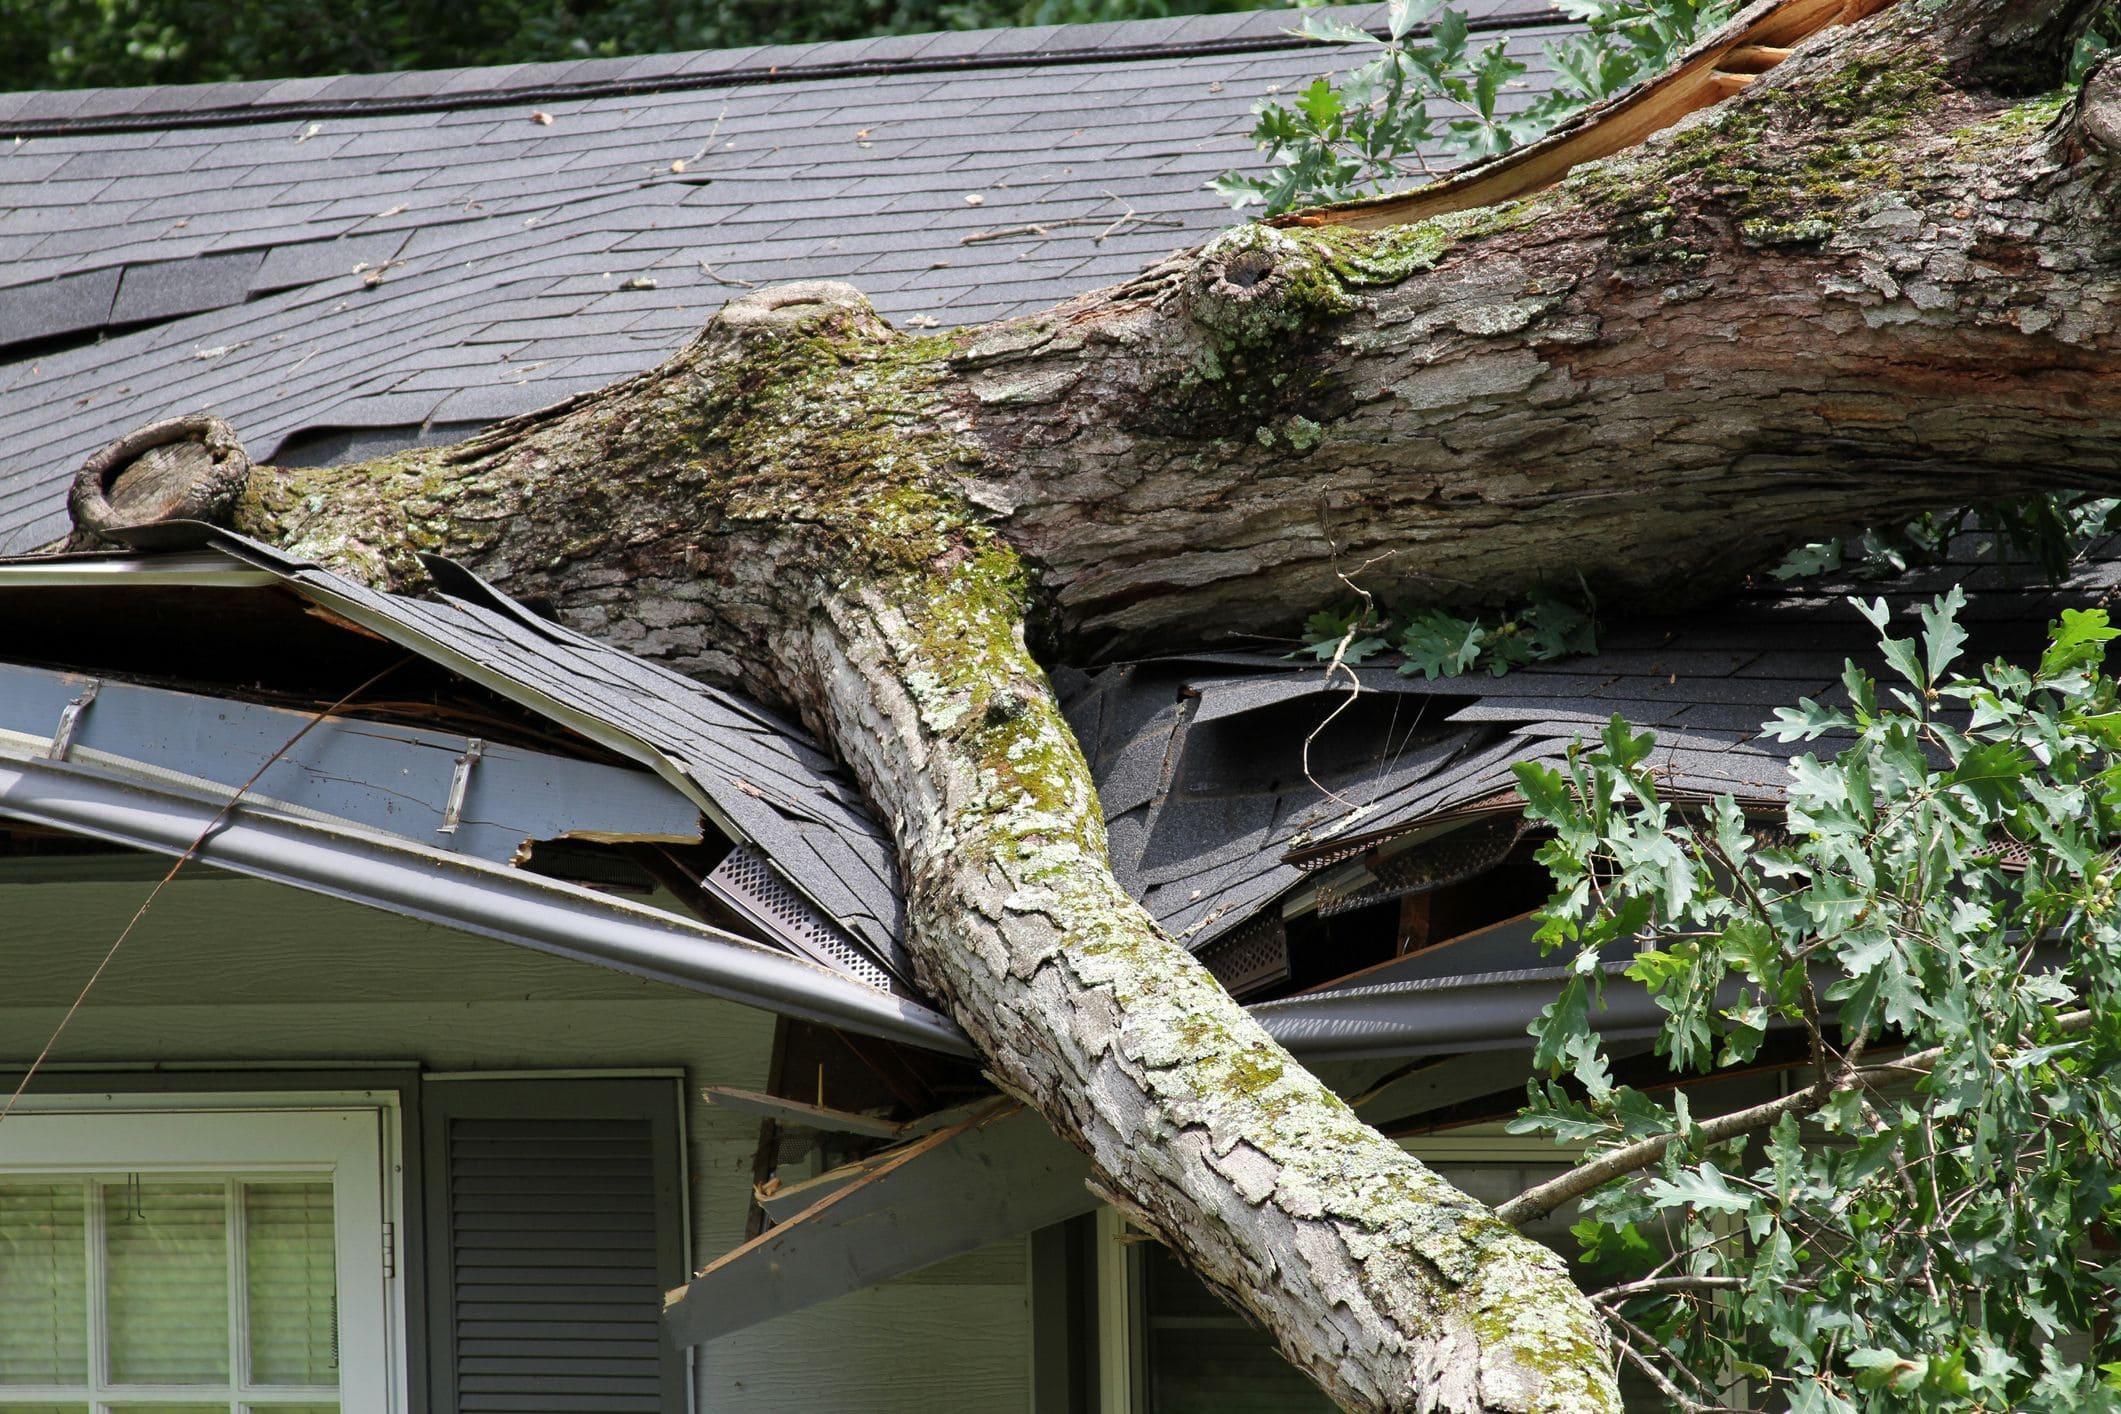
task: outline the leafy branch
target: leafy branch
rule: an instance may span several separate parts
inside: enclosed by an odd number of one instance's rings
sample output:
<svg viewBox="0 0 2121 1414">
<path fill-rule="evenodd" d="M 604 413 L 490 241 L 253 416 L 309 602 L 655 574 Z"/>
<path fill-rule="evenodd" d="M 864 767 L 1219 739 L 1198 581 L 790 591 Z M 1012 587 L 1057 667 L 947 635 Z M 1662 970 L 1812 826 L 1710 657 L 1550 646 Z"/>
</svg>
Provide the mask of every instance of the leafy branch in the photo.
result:
<svg viewBox="0 0 2121 1414">
<path fill-rule="evenodd" d="M 1366 594 L 1358 603 L 1316 612 L 1304 623 L 1304 647 L 1295 654 L 1339 666 L 1356 666 L 1376 658 L 1396 655 L 1400 673 L 1434 678 L 1459 676 L 1480 667 L 1499 677 L 1514 667 L 1595 651 L 1596 623 L 1587 592 L 1583 606 L 1555 595 L 1536 594 L 1514 615 L 1466 618 L 1435 607 L 1385 612 Z"/>
<path fill-rule="evenodd" d="M 1915 633 L 1900 636 L 1884 602 L 1854 604 L 1879 633 L 1882 678 L 1848 666 L 1835 696 L 1780 710 L 1765 730 L 1782 742 L 1833 742 L 1835 752 L 1794 757 L 1780 821 L 1749 820 L 1729 797 L 1682 810 L 1659 794 L 1652 739 L 1616 719 L 1557 768 L 1534 763 L 1517 768 L 1528 816 L 1552 833 L 1539 852 L 1555 890 L 1536 917 L 1536 937 L 1573 954 L 1560 992 L 1534 1026 L 1536 1079 L 1513 1129 L 1569 1145 L 1578 1162 L 1501 1209 L 1520 1223 L 1577 1203 L 1576 1233 L 1590 1260 L 1652 1267 L 1606 1291 L 1621 1348 L 1650 1353 L 1680 1407 L 1719 1407 L 1740 1375 L 1755 1406 L 1824 1414 L 1895 1410 L 2113 1410 L 2121 1407 L 2121 1368 L 2084 1359 L 2121 1313 L 2121 1264 L 2085 1239 L 2121 1221 L 2121 690 L 2105 664 L 2116 631 L 2104 610 L 2064 611 L 2036 663 L 1963 670 L 1965 595 L 1955 589 L 1920 609 Z M 1795 1032 L 1810 1050 L 1811 1079 L 1790 1093 L 1704 1120 L 1693 1116 L 1687 1086 L 1656 1096 L 1617 1081 L 1596 1026 L 1611 955 L 1664 1012 L 1655 1049 L 1677 1078 L 1760 1064 L 1771 1031 Z"/>
<path fill-rule="evenodd" d="M 2053 493 L 2041 496 L 1926 513 L 1900 525 L 1802 544 L 1789 551 L 1771 573 L 1782 580 L 1839 572 L 1860 578 L 1884 578 L 1947 559 L 1955 542 L 1971 534 L 1989 538 L 2008 556 L 2032 561 L 2051 581 L 2059 581 L 2090 544 L 2120 528 L 2121 501 L 2078 493 Z"/>
<path fill-rule="evenodd" d="M 1229 171 L 1210 184 L 1237 208 L 1260 203 L 1270 216 L 1302 206 L 1342 201 L 1404 185 L 1410 177 L 1464 161 L 1492 157 L 1539 136 L 1577 111 L 1661 69 L 1734 8 L 1731 0 L 1563 0 L 1559 6 L 1584 28 L 1545 50 L 1555 85 L 1526 105 L 1507 101 L 1527 67 L 1500 38 L 1479 42 L 1466 12 L 1437 0 L 1389 0 L 1383 37 L 1324 16 L 1307 16 L 1301 34 L 1319 42 L 1355 47 L 1367 56 L 1340 76 L 1316 78 L 1290 105 L 1270 100 L 1255 107 L 1254 141 L 1270 165 L 1266 175 Z"/>
</svg>

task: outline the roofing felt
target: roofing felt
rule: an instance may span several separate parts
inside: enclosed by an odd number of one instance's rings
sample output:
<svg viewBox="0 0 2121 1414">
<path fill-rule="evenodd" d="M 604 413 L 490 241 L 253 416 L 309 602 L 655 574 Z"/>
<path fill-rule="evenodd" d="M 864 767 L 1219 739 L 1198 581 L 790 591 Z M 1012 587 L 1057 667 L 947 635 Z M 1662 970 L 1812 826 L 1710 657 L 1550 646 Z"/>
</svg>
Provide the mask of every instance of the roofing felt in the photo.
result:
<svg viewBox="0 0 2121 1414">
<path fill-rule="evenodd" d="M 727 299 L 755 285 L 802 278 L 850 279 L 893 321 L 957 326 L 1030 311 L 1127 275 L 1233 219 L 1207 180 L 1257 158 L 1248 139 L 1253 104 L 1348 62 L 1350 49 L 1296 39 L 1285 11 L 431 73 L 0 96 L 0 176 L 0 551 L 23 552 L 64 533 L 64 482 L 92 451 L 143 422 L 206 408 L 226 417 L 257 459 L 307 463 L 454 435 L 641 371 L 674 350 Z M 1505 106 L 1527 102 L 1548 83 L 1542 49 L 1565 29 L 1543 0 L 1477 0 L 1466 8 L 1533 67 Z"/>
</svg>

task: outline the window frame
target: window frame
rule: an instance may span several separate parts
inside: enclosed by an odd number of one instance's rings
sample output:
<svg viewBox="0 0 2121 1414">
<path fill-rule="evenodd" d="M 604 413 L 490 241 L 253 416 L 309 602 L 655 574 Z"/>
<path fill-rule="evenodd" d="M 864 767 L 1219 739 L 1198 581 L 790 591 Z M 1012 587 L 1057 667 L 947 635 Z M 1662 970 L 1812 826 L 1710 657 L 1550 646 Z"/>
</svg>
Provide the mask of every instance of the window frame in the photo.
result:
<svg viewBox="0 0 2121 1414">
<path fill-rule="evenodd" d="M 396 1247 L 400 1206 L 396 1092 L 340 1094 L 46 1094 L 26 1098 L 0 1134 L 0 1172 L 13 1181 L 40 1175 L 138 1175 L 144 1178 L 202 1177 L 230 1183 L 331 1175 L 339 1310 L 340 1380 L 338 1390 L 308 1392 L 310 1402 L 329 1397 L 345 1410 L 407 1411 L 403 1284 Z M 202 1400 L 202 1385 L 112 1385 L 109 1372 L 102 1204 L 90 1203 L 87 1212 L 90 1367 L 85 1395 L 76 1386 L 7 1386 L 0 1413 L 24 1401 L 85 1403 L 96 1410 L 115 1402 L 162 1401 L 266 1411 L 305 1398 L 297 1387 L 252 1387 L 242 1356 L 245 1296 L 236 1258 L 241 1249 L 240 1214 L 229 1230 L 231 1357 L 227 1396 Z"/>
</svg>

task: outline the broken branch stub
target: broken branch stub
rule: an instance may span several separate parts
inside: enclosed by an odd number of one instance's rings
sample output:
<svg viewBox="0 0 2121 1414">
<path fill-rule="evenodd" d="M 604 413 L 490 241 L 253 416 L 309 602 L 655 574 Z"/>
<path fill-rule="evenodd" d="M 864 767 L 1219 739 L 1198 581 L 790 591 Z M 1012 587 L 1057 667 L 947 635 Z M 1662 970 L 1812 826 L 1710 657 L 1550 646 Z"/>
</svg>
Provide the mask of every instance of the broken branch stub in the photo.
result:
<svg viewBox="0 0 2121 1414">
<path fill-rule="evenodd" d="M 200 523 L 228 525 L 249 477 L 252 465 L 237 435 L 225 421 L 209 413 L 195 413 L 150 423 L 110 444 L 89 458 L 77 474 L 69 495 L 69 513 L 77 529 L 91 536 L 134 543 L 167 543 L 184 537 L 178 526 Z"/>
<path fill-rule="evenodd" d="M 2102 157 L 2109 160 L 2121 155 L 2121 64 L 2111 56 L 2104 60 L 2087 76 L 2080 94 L 2076 129 L 2087 146 Z"/>
</svg>

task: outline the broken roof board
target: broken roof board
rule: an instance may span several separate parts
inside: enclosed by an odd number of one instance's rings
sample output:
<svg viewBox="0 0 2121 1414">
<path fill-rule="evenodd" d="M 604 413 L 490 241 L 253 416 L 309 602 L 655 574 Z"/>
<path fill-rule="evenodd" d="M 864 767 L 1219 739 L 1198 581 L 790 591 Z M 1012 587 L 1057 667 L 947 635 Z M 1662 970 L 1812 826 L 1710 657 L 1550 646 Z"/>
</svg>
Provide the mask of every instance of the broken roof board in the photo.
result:
<svg viewBox="0 0 2121 1414">
<path fill-rule="evenodd" d="M 1249 139 L 1254 103 L 1349 62 L 1352 50 L 1297 39 L 1287 11 L 892 39 L 786 49 L 96 95 L 98 117 L 79 117 L 83 93 L 0 96 L 0 154 L 0 343 L 0 443 L 0 550 L 22 552 L 64 534 L 64 481 L 93 450 L 148 420 L 210 407 L 233 423 L 258 461 L 310 462 L 460 433 L 635 373 L 675 350 L 728 298 L 760 284 L 803 278 L 850 279 L 891 319 L 958 326 L 1028 312 L 1126 276 L 1233 219 L 1208 179 L 1258 158 Z M 1564 30 L 1545 3 L 1487 0 L 1470 8 L 1533 68 L 1505 105 L 1529 102 L 1549 81 L 1541 51 Z M 1376 24 L 1382 7 L 1358 7 L 1345 17 Z"/>
<path fill-rule="evenodd" d="M 1458 812 L 1510 797 L 1517 762 L 1561 760 L 1571 743 L 1618 711 L 1659 734 L 1662 772 L 1673 794 L 1779 799 L 1790 756 L 1805 746 L 1765 740 L 1758 727 L 1775 705 L 1833 692 L 1844 659 L 1869 660 L 1872 633 L 1837 593 L 1759 588 L 1711 615 L 1639 621 L 1608 633 L 1603 651 L 1558 663 L 1433 682 L 1363 667 L 1364 684 L 1406 722 L 1428 701 L 1435 730 L 1416 750 L 1388 729 L 1347 757 L 1330 798 L 1295 771 L 1273 781 L 1230 770 L 1225 750 L 1188 762 L 1200 723 L 1185 718 L 1195 690 L 1210 733 L 1259 734 L 1253 715 L 1295 701 L 1325 712 L 1315 673 L 1266 654 L 1225 652 L 1061 677 L 1065 701 L 1090 753 L 1111 822 L 1115 868 L 1160 921 L 1200 948 L 1279 901 L 1292 907 L 1336 856 L 1360 855 L 1365 843 L 1448 822 Z M 483 604 L 384 597 L 255 545 L 247 565 L 198 552 L 128 561 L 139 583 L 260 573 L 305 584 L 326 603 L 448 660 L 653 768 L 774 856 L 787 879 L 905 977 L 896 876 L 888 841 L 846 779 L 797 729 L 737 699 L 511 608 L 489 589 Z M 2011 571 L 1975 554 L 1882 588 L 1901 607 L 1957 582 L 1971 586 L 1975 655 L 2035 650 L 2053 613 L 2121 588 L 2121 560 L 2102 550 L 2058 588 L 2024 587 Z M 109 561 L 91 557 L 0 566 L 0 584 L 115 575 Z M 529 692 L 496 666 L 525 658 Z"/>
<path fill-rule="evenodd" d="M 535 842 L 568 838 L 696 843 L 702 836 L 697 806 L 649 773 L 444 732 L 300 711 L 0 662 L 0 743 L 197 791 L 217 804 L 238 787 L 253 806 L 313 820 L 350 822 L 498 864 L 518 863 Z"/>
<path fill-rule="evenodd" d="M 480 603 L 458 598 L 426 600 L 382 593 L 241 537 L 221 533 L 214 542 L 233 558 L 271 571 L 309 598 L 655 771 L 692 799 L 733 839 L 758 846 L 795 888 L 856 939 L 887 971 L 910 984 L 912 967 L 903 947 L 900 897 L 893 848 L 842 771 L 795 726 L 747 701 L 536 617 L 488 587 Z"/>
</svg>

